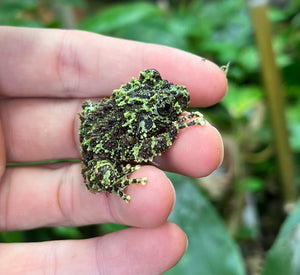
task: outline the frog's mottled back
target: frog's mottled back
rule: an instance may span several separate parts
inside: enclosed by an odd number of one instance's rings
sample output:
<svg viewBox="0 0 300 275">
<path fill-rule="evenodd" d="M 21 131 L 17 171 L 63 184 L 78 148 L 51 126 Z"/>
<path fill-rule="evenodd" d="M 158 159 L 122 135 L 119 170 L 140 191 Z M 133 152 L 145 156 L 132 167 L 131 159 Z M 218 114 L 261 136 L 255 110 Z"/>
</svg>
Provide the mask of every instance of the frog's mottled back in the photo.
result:
<svg viewBox="0 0 300 275">
<path fill-rule="evenodd" d="M 123 85 L 118 89 L 113 91 L 112 97 L 103 99 L 94 105 L 91 101 L 86 101 L 83 105 L 83 109 L 80 115 L 81 120 L 80 133 L 82 160 L 82 172 L 87 188 L 93 192 L 105 191 L 110 192 L 117 192 L 124 200 L 129 201 L 130 197 L 124 193 L 124 189 L 131 183 L 145 183 L 146 179 L 135 179 L 131 180 L 126 177 L 139 167 L 137 163 L 152 161 L 154 157 L 160 154 L 172 145 L 180 128 L 196 125 L 204 125 L 202 114 L 196 112 L 186 116 L 180 116 L 189 103 L 189 94 L 184 86 L 176 85 L 162 79 L 157 70 L 150 69 L 141 72 L 139 79 L 134 78 L 129 82 Z"/>
</svg>

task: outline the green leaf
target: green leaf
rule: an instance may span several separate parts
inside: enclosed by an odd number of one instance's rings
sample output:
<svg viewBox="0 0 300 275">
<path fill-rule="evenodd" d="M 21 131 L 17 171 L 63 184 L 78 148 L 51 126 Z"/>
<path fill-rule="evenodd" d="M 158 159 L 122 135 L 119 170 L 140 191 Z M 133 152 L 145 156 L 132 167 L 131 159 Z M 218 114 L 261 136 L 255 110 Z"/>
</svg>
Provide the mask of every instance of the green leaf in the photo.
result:
<svg viewBox="0 0 300 275">
<path fill-rule="evenodd" d="M 116 224 L 110 223 L 108 224 L 102 224 L 101 227 L 102 231 L 106 232 L 104 233 L 106 234 L 122 230 L 126 228 L 128 228 L 128 226 Z"/>
<path fill-rule="evenodd" d="M 231 275 L 245 274 L 241 256 L 238 248 L 228 234 L 222 221 L 213 207 L 199 191 L 190 179 L 185 177 L 168 173 L 175 187 L 177 196 L 175 208 L 170 217 L 170 221 L 176 223 L 184 230 L 188 237 L 189 243 L 186 253 L 180 262 L 172 269 L 165 274 L 169 275 L 186 274 L 184 275 L 192 274 Z"/>
<path fill-rule="evenodd" d="M 292 149 L 296 152 L 300 152 L 300 123 L 295 123 L 289 122 L 290 138 L 290 142 Z"/>
<path fill-rule="evenodd" d="M 300 106 L 300 100 L 293 102 L 293 105 L 289 105 L 286 113 L 288 122 L 288 126 L 290 135 L 290 142 L 292 149 L 296 152 L 300 152 L 300 114 L 299 110 Z M 298 85 L 298 90 L 296 91 L 299 91 L 300 87 Z"/>
<path fill-rule="evenodd" d="M 240 51 L 237 56 L 237 60 L 236 62 L 241 65 L 244 69 L 251 72 L 252 71 L 257 71 L 259 64 L 259 60 L 258 53 L 255 47 L 254 46 L 252 47 L 248 46 L 240 50 Z"/>
<path fill-rule="evenodd" d="M 171 33 L 166 24 L 166 20 L 163 18 L 156 17 L 154 18 L 145 19 L 137 24 L 130 25 L 130 27 L 126 28 L 120 29 L 114 32 L 115 36 L 133 40 L 164 45 L 182 49 L 187 49 L 188 45 L 186 40 L 181 34 L 175 35 Z"/>
<path fill-rule="evenodd" d="M 15 0 L 3 0 L 0 7 L 1 9 L 5 9 L 12 8 L 15 10 L 20 10 L 25 9 L 32 8 L 36 6 L 38 2 L 38 0 L 21 0 L 23 1 Z"/>
<path fill-rule="evenodd" d="M 18 25 L 14 23 L 16 20 L 20 20 L 19 18 L 23 12 L 33 9 L 37 6 L 37 0 L 25 0 L 21 1 L 17 0 L 4 0 L 0 2 L 0 25 Z"/>
<path fill-rule="evenodd" d="M 255 177 L 249 177 L 242 179 L 237 182 L 236 185 L 235 189 L 239 192 L 246 192 L 244 191 L 257 192 L 262 191 L 264 187 L 264 182 L 262 179 Z"/>
<path fill-rule="evenodd" d="M 110 33 L 121 28 L 125 28 L 129 25 L 133 25 L 140 21 L 150 17 L 161 13 L 160 9 L 156 6 L 152 4 L 144 2 L 136 2 L 138 3 L 133 3 L 114 5 L 99 13 L 83 22 L 80 26 L 81 29 L 94 32 L 106 34 Z"/>
<path fill-rule="evenodd" d="M 80 239 L 82 237 L 80 232 L 78 228 L 74 227 L 54 227 L 53 229 L 53 233 L 61 238 L 66 239 Z"/>
<path fill-rule="evenodd" d="M 56 1 L 52 1 L 52 3 L 54 2 L 56 4 L 63 5 L 67 5 L 81 7 L 84 5 L 84 1 L 82 0 L 54 0 Z"/>
<path fill-rule="evenodd" d="M 300 201 L 299 201 L 293 213 L 287 218 L 282 227 L 274 244 L 270 250 L 267 255 L 265 266 L 263 274 L 266 275 L 296 275 L 300 274 L 300 215 Z"/>
<path fill-rule="evenodd" d="M 16 242 L 20 242 L 24 241 L 24 233 L 21 231 L 14 231 L 10 232 L 2 232 L 0 235 L 1 242 L 2 241 L 9 243 Z"/>
<path fill-rule="evenodd" d="M 299 200 L 294 210 L 288 217 L 282 226 L 278 235 L 277 238 L 278 239 L 288 234 L 295 228 L 300 225 L 300 200 Z"/>
<path fill-rule="evenodd" d="M 263 92 L 260 87 L 254 86 L 250 86 L 238 87 L 233 85 L 229 85 L 229 90 L 227 94 L 227 95 L 222 102 L 230 111 L 233 117 L 238 118 L 239 118 L 249 112 L 252 107 L 258 102 L 262 99 L 263 93 Z"/>
</svg>

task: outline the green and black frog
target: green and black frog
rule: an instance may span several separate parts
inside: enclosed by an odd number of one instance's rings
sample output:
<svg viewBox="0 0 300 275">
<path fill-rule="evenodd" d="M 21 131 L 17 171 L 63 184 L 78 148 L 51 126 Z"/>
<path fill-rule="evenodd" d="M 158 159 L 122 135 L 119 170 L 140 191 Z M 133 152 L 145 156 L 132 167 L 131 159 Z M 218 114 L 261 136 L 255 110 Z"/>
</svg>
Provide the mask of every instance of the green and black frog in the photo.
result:
<svg viewBox="0 0 300 275">
<path fill-rule="evenodd" d="M 128 179 L 128 175 L 140 168 L 140 164 L 153 161 L 154 156 L 158 156 L 172 145 L 180 129 L 195 125 L 204 125 L 205 121 L 202 114 L 198 112 L 187 113 L 183 115 L 183 111 L 188 107 L 190 97 L 185 86 L 177 85 L 162 79 L 158 71 L 154 69 L 148 69 L 141 72 L 139 78 L 132 78 L 131 81 L 114 90 L 111 97 L 105 98 L 96 103 L 87 100 L 83 103 L 80 115 L 81 124 L 79 132 L 81 145 L 82 165 L 82 173 L 87 189 L 94 193 L 102 192 L 117 193 L 125 202 L 130 202 L 130 196 L 125 193 L 125 188 L 132 184 L 146 184 L 147 178 Z"/>
</svg>

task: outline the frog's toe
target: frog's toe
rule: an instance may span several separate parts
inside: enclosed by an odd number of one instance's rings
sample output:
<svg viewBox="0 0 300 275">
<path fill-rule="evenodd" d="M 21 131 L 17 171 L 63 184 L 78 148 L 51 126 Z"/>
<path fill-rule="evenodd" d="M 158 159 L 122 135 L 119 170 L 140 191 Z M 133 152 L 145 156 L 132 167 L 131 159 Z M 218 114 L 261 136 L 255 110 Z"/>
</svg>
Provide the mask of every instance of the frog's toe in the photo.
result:
<svg viewBox="0 0 300 275">
<path fill-rule="evenodd" d="M 126 203 L 129 203 L 131 199 L 130 195 L 128 195 L 125 193 L 123 192 L 125 191 L 118 190 L 117 193 Z"/>
</svg>

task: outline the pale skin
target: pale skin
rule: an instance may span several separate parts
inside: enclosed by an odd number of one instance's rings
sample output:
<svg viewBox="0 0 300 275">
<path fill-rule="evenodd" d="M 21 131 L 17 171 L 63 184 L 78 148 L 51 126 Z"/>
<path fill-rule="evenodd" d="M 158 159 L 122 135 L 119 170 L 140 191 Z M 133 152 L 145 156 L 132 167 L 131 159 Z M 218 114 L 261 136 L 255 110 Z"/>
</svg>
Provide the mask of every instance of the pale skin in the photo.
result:
<svg viewBox="0 0 300 275">
<path fill-rule="evenodd" d="M 129 225 L 131 228 L 88 240 L 74 240 L 36 243 L 0 244 L 0 274 L 160 274 L 174 266 L 184 254 L 187 242 L 184 232 L 176 225 L 166 221 L 173 207 L 175 196 L 173 187 L 161 169 L 195 177 L 207 176 L 220 165 L 223 155 L 222 141 L 218 131 L 208 123 L 204 127 L 194 126 L 182 130 L 171 148 L 155 161 L 160 167 L 144 166 L 133 173 L 132 178 L 147 177 L 148 183 L 144 186 L 129 186 L 127 192 L 133 199 L 128 205 L 115 194 L 92 194 L 85 189 L 79 163 L 23 167 L 5 167 L 5 162 L 35 161 L 68 158 L 79 158 L 78 119 L 81 103 L 86 99 L 109 96 L 113 90 L 146 68 L 155 68 L 169 81 L 187 86 L 191 96 L 191 105 L 205 107 L 216 103 L 224 97 L 227 89 L 226 75 L 214 63 L 191 54 L 166 47 L 117 39 L 84 32 L 74 31 L 0 27 L 0 116 L 3 130 L 0 134 L 0 170 L 2 178 L 0 185 L 0 231 L 22 230 L 48 226 L 78 226 L 103 223 L 117 223 Z"/>
</svg>

